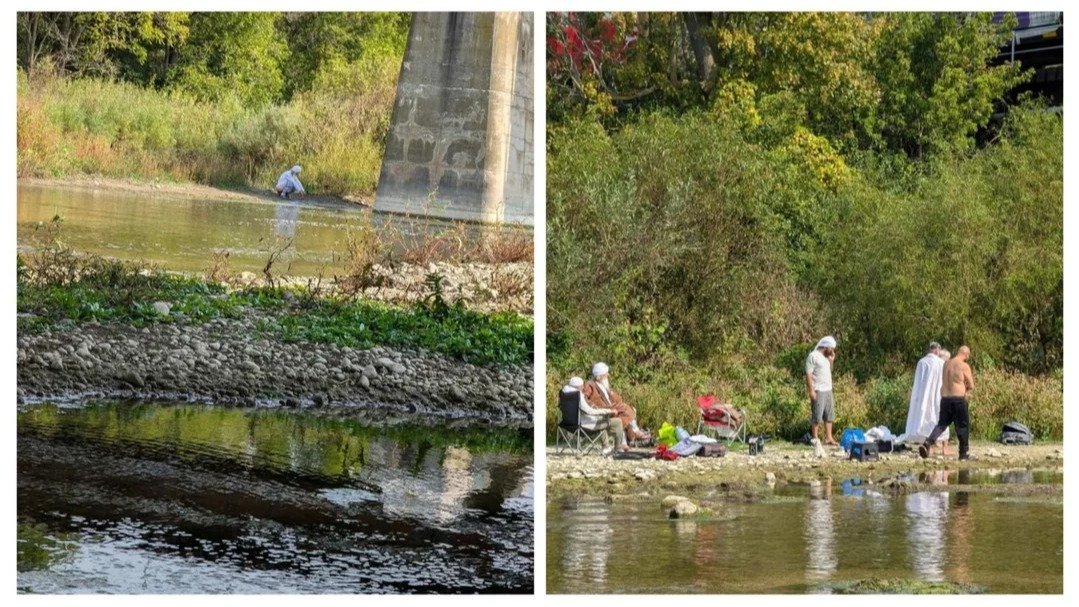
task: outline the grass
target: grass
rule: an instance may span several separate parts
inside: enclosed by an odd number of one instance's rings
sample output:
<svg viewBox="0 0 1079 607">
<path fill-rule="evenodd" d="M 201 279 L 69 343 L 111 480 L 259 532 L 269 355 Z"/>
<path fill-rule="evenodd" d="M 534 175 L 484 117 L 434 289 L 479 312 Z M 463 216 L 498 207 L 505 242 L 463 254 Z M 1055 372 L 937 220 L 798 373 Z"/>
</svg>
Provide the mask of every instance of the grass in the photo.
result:
<svg viewBox="0 0 1079 607">
<path fill-rule="evenodd" d="M 320 300 L 299 312 L 282 315 L 279 319 L 278 334 L 284 341 L 305 341 L 336 344 L 342 346 L 366 348 L 379 344 L 413 346 L 450 355 L 472 363 L 522 364 L 532 361 L 532 322 L 514 313 L 483 314 L 452 305 L 447 311 L 439 312 L 421 305 L 408 310 L 367 302 L 344 302 L 332 300 Z"/>
<path fill-rule="evenodd" d="M 285 105 L 270 105 L 255 109 L 232 103 L 198 102 L 184 95 L 144 88 L 133 84 L 88 78 L 72 79 L 42 75 L 31 84 L 20 71 L 17 84 L 17 170 L 20 177 L 53 177 L 88 175 L 141 180 L 190 181 L 218 186 L 271 188 L 281 170 L 300 161 L 305 167 L 304 182 L 310 191 L 338 195 L 372 196 L 377 183 L 396 86 L 397 68 L 388 64 L 372 70 L 354 91 L 301 94 Z"/>
<path fill-rule="evenodd" d="M 838 582 L 828 586 L 834 594 L 903 594 L 907 595 L 946 594 L 980 594 L 986 591 L 983 586 L 950 582 L 931 582 L 919 580 L 903 579 L 889 579 L 870 578 L 849 582 Z"/>
<path fill-rule="evenodd" d="M 424 301 L 404 309 L 366 300 L 323 297 L 299 287 L 254 287 L 229 291 L 223 286 L 134 264 L 92 256 L 78 256 L 64 249 L 46 249 L 18 258 L 17 305 L 20 331 L 35 331 L 70 322 L 117 322 L 138 325 L 178 321 L 203 322 L 215 318 L 236 318 L 255 308 L 267 316 L 261 327 L 269 333 L 284 341 L 304 341 L 367 348 L 377 345 L 418 347 L 476 364 L 526 364 L 532 362 L 532 320 L 510 313 L 487 315 L 445 302 L 440 291 L 432 291 Z M 160 300 L 172 304 L 169 315 L 160 315 L 152 305 Z"/>
</svg>

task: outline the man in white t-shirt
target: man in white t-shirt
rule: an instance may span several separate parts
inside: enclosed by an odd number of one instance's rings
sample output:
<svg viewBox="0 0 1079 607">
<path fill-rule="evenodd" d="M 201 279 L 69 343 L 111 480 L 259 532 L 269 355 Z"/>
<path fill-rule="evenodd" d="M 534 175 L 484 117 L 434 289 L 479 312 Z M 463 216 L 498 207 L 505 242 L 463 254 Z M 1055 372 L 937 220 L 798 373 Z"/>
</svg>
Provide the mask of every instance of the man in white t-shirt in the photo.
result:
<svg viewBox="0 0 1079 607">
<path fill-rule="evenodd" d="M 831 336 L 826 336 L 819 341 L 814 350 L 810 352 L 806 359 L 805 368 L 807 393 L 811 406 L 811 435 L 813 439 L 818 439 L 818 426 L 824 422 L 826 438 L 823 444 L 830 445 L 838 445 L 833 435 L 834 409 L 834 403 L 831 371 L 835 356 L 835 351 L 837 344 L 835 338 Z"/>
</svg>

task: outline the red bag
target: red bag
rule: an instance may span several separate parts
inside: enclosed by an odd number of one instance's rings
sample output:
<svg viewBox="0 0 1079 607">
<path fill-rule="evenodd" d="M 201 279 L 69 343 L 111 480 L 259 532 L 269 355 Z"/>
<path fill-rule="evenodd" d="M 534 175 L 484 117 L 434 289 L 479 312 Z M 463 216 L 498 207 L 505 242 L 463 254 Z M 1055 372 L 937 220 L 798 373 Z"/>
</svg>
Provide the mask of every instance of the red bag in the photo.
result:
<svg viewBox="0 0 1079 607">
<path fill-rule="evenodd" d="M 678 454 L 670 450 L 666 445 L 662 443 L 658 445 L 656 452 L 656 457 L 663 460 L 672 461 L 678 459 Z"/>
</svg>

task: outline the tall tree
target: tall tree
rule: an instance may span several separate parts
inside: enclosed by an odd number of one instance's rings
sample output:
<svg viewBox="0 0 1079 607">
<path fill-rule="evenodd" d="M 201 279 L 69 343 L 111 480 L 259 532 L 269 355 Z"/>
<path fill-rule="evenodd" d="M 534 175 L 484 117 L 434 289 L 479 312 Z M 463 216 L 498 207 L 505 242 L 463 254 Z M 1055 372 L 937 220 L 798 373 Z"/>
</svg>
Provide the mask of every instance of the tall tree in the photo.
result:
<svg viewBox="0 0 1079 607">
<path fill-rule="evenodd" d="M 249 106 L 263 105 L 281 99 L 284 87 L 282 63 L 287 57 L 288 47 L 275 26 L 280 14 L 256 12 L 239 13 L 192 13 L 189 20 L 190 33 L 187 42 L 175 64 L 170 68 L 167 78 L 170 87 L 190 93 L 201 99 L 216 100 L 232 97 Z"/>
<path fill-rule="evenodd" d="M 117 12 L 25 12 L 18 14 L 18 30 L 17 51 L 18 63 L 32 80 L 43 63 L 60 73 L 78 76 L 96 76 L 117 77 L 144 83 L 152 83 L 163 78 L 168 59 L 187 38 L 187 13 Z M 159 68 L 154 64 L 162 54 L 166 59 L 165 68 Z"/>
<path fill-rule="evenodd" d="M 680 109 L 721 104 L 750 104 L 781 93 L 801 109 L 806 128 L 842 149 L 890 149 L 915 157 L 937 151 L 971 147 L 975 133 L 987 124 L 996 103 L 1025 77 L 1015 64 L 993 65 L 999 48 L 1010 32 L 1011 22 L 993 24 L 991 14 L 901 13 L 789 13 L 553 13 L 548 16 L 549 111 L 553 119 L 590 112 L 603 116 L 609 126 L 642 107 Z M 731 99 L 731 90 L 752 95 L 760 99 Z"/>
<path fill-rule="evenodd" d="M 340 64 L 350 64 L 362 59 L 372 61 L 389 60 L 399 64 L 407 41 L 410 13 L 303 12 L 286 14 L 280 26 L 289 45 L 289 60 L 282 66 L 285 77 L 285 95 L 290 98 L 296 92 L 308 90 L 324 71 Z"/>
</svg>

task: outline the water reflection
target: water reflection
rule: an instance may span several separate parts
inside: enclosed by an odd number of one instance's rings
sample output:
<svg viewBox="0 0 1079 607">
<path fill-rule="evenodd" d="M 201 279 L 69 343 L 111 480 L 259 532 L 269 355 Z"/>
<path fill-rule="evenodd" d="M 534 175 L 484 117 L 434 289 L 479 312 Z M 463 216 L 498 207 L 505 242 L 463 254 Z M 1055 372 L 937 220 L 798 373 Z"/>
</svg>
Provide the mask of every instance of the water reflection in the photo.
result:
<svg viewBox="0 0 1079 607">
<path fill-rule="evenodd" d="M 602 588 L 607 580 L 608 566 L 614 535 L 614 529 L 609 521 L 610 514 L 609 509 L 605 504 L 593 502 L 579 504 L 575 511 L 575 524 L 568 530 L 563 544 L 564 550 L 561 556 L 564 575 L 576 581 L 575 588 Z M 586 589 L 579 591 L 587 593 Z"/>
<path fill-rule="evenodd" d="M 816 481 L 810 485 L 809 496 L 805 510 L 805 529 L 804 533 L 807 557 L 806 562 L 806 579 L 818 582 L 830 579 L 836 570 L 838 563 L 836 548 L 835 525 L 831 501 L 832 483 L 829 479 L 823 482 Z"/>
<path fill-rule="evenodd" d="M 548 591 L 556 593 L 727 593 L 826 592 L 834 585 L 872 578 L 952 582 L 980 586 L 992 593 L 1061 593 L 1063 586 L 1063 511 L 1057 493 L 1062 479 L 1058 471 L 1035 471 L 1030 478 L 1043 484 L 1031 494 L 1048 498 L 1001 495 L 1002 488 L 974 491 L 961 491 L 962 484 L 992 484 L 1023 475 L 940 471 L 909 479 L 931 487 L 911 493 L 876 489 L 877 485 L 823 481 L 807 486 L 790 485 L 777 490 L 775 499 L 747 503 L 735 498 L 701 498 L 707 507 L 725 516 L 672 522 L 657 514 L 654 500 L 602 502 L 576 499 L 548 509 Z M 1016 549 L 1016 538 L 1022 538 L 1022 548 Z M 801 529 L 791 528 L 792 521 L 801 523 Z"/>
<path fill-rule="evenodd" d="M 287 240 L 292 240 L 295 236 L 300 210 L 299 206 L 293 203 L 280 203 L 274 207 L 274 229 L 275 235 L 279 238 Z"/>
<path fill-rule="evenodd" d="M 940 581 L 944 579 L 945 545 L 949 494 L 945 492 L 919 492 L 906 496 L 905 501 L 907 520 L 907 538 L 912 567 L 918 578 L 927 581 Z"/>
<path fill-rule="evenodd" d="M 207 407 L 104 404 L 68 409 L 41 405 L 18 413 L 18 498 L 20 562 L 41 564 L 20 575 L 20 586 L 37 592 L 92 591 L 143 592 L 142 584 L 160 591 L 227 592 L 236 587 L 259 593 L 290 588 L 297 592 L 494 591 L 528 592 L 531 588 L 532 514 L 530 452 L 526 441 L 490 433 L 436 429 L 373 428 L 297 414 L 247 411 Z M 71 555 L 60 562 L 48 559 L 48 537 L 70 537 Z M 161 575 L 134 574 L 131 562 L 157 567 Z M 170 577 L 192 577 L 169 585 Z"/>
</svg>

